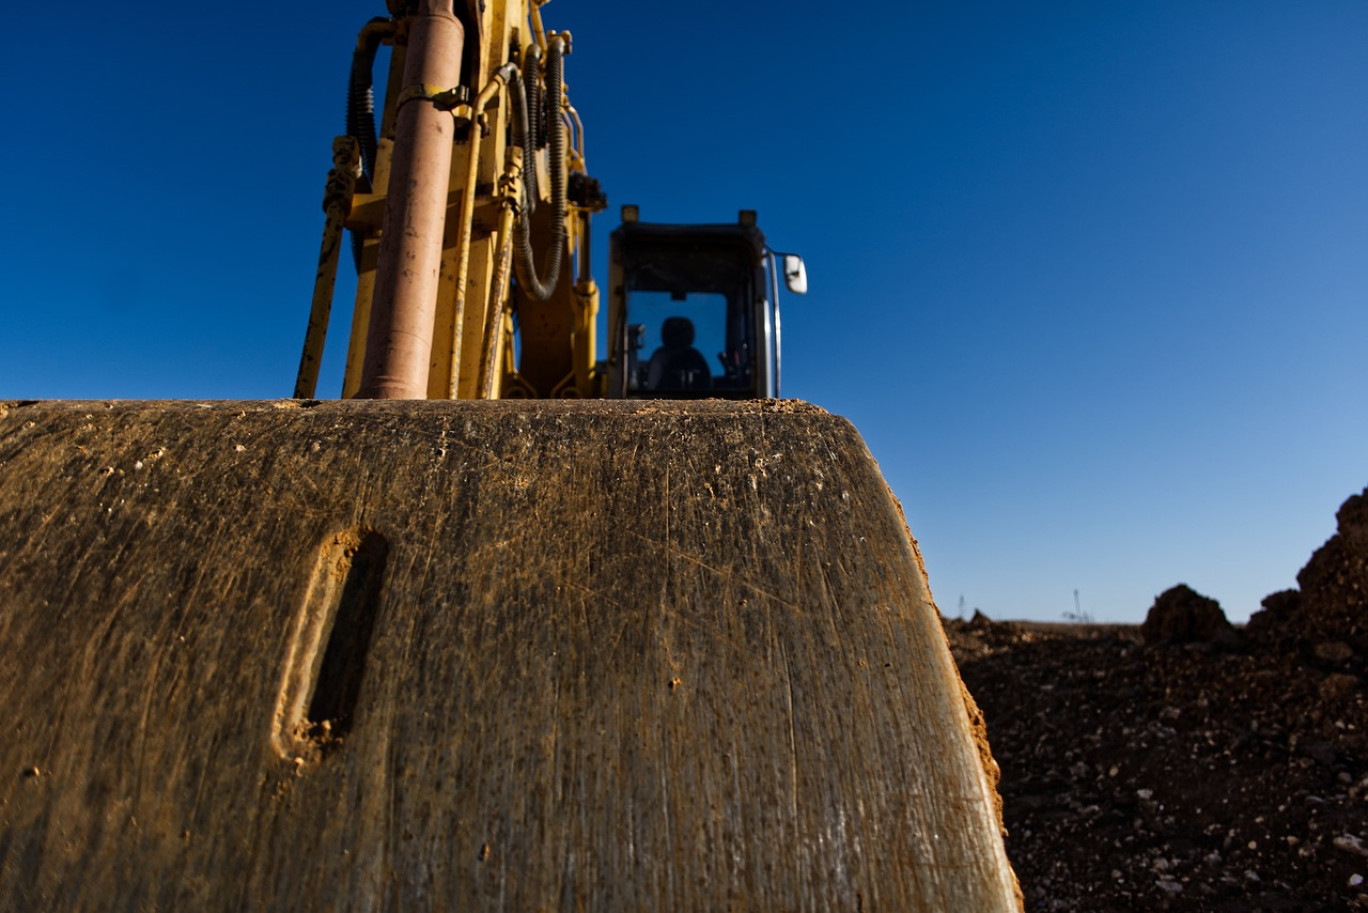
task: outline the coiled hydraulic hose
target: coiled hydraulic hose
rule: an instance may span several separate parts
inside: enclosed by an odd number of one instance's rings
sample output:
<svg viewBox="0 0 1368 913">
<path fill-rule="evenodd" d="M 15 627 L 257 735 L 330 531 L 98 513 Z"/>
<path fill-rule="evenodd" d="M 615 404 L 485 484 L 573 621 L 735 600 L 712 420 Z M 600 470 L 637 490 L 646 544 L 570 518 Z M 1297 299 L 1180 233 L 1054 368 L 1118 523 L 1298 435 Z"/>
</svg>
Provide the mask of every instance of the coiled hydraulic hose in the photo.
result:
<svg viewBox="0 0 1368 913">
<path fill-rule="evenodd" d="M 362 29 L 353 55 L 349 77 L 349 92 L 347 101 L 346 132 L 357 139 L 360 144 L 363 173 L 368 181 L 373 180 L 377 145 L 376 125 L 374 117 L 373 66 L 382 38 L 378 25 L 388 24 L 389 20 L 383 17 L 375 17 Z"/>
<path fill-rule="evenodd" d="M 525 91 L 528 126 L 523 138 L 524 162 L 526 166 L 527 210 L 529 215 L 534 213 L 539 194 L 539 181 L 537 169 L 531 166 L 535 163 L 535 152 L 544 144 L 543 105 L 543 93 L 541 79 L 541 64 L 542 52 L 540 46 L 534 43 L 528 47 L 523 59 L 522 82 Z"/>
<path fill-rule="evenodd" d="M 564 41 L 558 37 L 549 41 L 546 58 L 545 119 L 547 132 L 552 214 L 550 221 L 551 241 L 541 275 L 537 272 L 531 239 L 530 203 L 525 205 L 514 226 L 513 235 L 518 283 L 534 300 L 548 300 L 554 292 L 561 269 L 566 244 L 567 176 L 565 167 L 566 139 L 560 108 L 562 93 Z M 514 143 L 525 150 L 536 147 L 529 138 L 531 134 L 527 93 L 522 78 L 516 78 L 510 88 L 513 99 Z M 524 176 L 535 170 L 535 160 L 525 160 Z M 536 188 L 535 178 L 529 183 L 525 176 L 524 184 L 530 191 Z"/>
</svg>

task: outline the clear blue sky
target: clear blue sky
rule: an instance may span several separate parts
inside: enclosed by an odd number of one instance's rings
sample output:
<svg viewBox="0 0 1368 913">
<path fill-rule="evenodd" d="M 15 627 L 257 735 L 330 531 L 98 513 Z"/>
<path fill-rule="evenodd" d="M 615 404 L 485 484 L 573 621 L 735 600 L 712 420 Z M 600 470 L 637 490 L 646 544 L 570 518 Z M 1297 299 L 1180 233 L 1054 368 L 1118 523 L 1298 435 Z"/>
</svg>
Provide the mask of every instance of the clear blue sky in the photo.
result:
<svg viewBox="0 0 1368 913">
<path fill-rule="evenodd" d="M 612 202 L 598 224 L 597 274 L 619 203 L 637 202 L 649 221 L 724 221 L 754 207 L 774 247 L 805 254 L 812 291 L 786 308 L 785 391 L 853 419 L 903 502 L 943 611 L 980 607 L 991 616 L 1057 619 L 1075 603 L 1099 620 L 1139 621 L 1157 593 L 1181 580 L 1220 600 L 1233 619 L 1244 619 L 1267 593 L 1290 585 L 1311 551 L 1332 534 L 1335 508 L 1368 479 L 1368 5 L 1362 2 L 922 3 L 812 4 L 555 0 L 543 10 L 548 25 L 575 33 L 566 76 L 587 128 L 589 162 Z M 271 5 L 133 5 L 79 0 L 57 10 L 35 3 L 10 11 L 11 46 L 0 62 L 10 98 L 0 161 L 5 178 L 0 398 L 272 398 L 290 395 L 307 312 L 331 137 L 342 130 L 346 71 L 357 28 L 384 8 L 381 0 Z M 337 390 L 337 358 L 330 358 L 323 389 Z"/>
</svg>

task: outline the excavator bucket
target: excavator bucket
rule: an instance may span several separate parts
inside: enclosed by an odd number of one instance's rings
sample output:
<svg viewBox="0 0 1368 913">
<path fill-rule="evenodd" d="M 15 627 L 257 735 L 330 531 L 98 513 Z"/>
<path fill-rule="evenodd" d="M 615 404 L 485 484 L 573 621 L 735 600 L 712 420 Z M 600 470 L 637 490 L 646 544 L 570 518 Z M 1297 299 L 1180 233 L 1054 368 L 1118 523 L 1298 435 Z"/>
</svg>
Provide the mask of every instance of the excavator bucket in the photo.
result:
<svg viewBox="0 0 1368 913">
<path fill-rule="evenodd" d="M 1018 905 L 989 782 L 915 544 L 870 454 L 847 421 L 794 402 L 287 402 L 255 403 L 0 403 L 0 910 L 55 910 L 1012 910 Z"/>
</svg>

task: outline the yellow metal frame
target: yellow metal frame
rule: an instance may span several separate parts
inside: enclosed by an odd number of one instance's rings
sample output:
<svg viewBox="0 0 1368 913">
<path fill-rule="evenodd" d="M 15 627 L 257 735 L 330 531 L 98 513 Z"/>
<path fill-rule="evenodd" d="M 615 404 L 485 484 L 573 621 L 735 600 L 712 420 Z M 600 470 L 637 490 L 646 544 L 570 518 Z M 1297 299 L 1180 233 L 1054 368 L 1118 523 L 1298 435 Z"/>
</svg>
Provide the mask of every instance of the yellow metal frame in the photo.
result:
<svg viewBox="0 0 1368 913">
<path fill-rule="evenodd" d="M 325 224 L 317 268 L 309 322 L 294 393 L 295 398 L 312 398 L 315 394 L 329 320 L 345 221 L 355 189 L 356 176 L 360 165 L 360 147 L 355 137 L 343 136 L 335 138 L 333 146 L 333 167 L 329 172 L 324 198 Z"/>
<path fill-rule="evenodd" d="M 359 390 L 375 282 L 377 254 L 384 225 L 395 116 L 399 106 L 418 97 L 439 99 L 465 129 L 457 129 L 451 169 L 427 394 L 429 398 L 497 398 L 501 396 L 578 397 L 602 395 L 607 386 L 594 373 L 598 291 L 587 265 L 589 211 L 570 202 L 564 227 L 567 247 L 554 293 L 548 301 L 534 301 L 512 286 L 512 232 L 523 168 L 536 168 L 542 178 L 549 172 L 545 148 L 529 163 L 507 140 L 512 105 L 502 69 L 515 48 L 561 38 L 569 49 L 570 33 L 546 32 L 539 9 L 547 0 L 513 1 L 468 5 L 466 57 L 479 91 L 468 105 L 455 103 L 455 87 L 424 86 L 417 90 L 401 90 L 407 28 L 402 18 L 386 24 L 382 36 L 392 49 L 372 186 L 369 193 L 354 193 L 355 163 L 334 165 L 354 176 L 345 194 L 331 193 L 308 335 L 296 395 L 314 395 L 306 373 L 316 379 L 326 317 L 330 305 L 343 225 L 363 238 L 342 396 L 351 399 Z M 564 90 L 555 103 L 569 135 L 565 174 L 585 171 L 584 125 Z M 535 250 L 550 236 L 549 205 L 538 207 L 531 226 Z M 518 365 L 514 365 L 514 322 L 520 327 Z M 543 197 L 549 196 L 549 179 L 538 182 Z"/>
</svg>

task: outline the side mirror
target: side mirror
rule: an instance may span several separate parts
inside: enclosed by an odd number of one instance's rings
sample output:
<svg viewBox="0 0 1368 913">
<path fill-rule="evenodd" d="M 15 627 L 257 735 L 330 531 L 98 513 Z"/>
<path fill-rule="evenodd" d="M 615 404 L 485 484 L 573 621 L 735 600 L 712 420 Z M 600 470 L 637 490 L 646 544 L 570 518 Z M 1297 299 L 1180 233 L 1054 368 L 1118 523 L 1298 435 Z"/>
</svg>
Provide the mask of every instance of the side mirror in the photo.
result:
<svg viewBox="0 0 1368 913">
<path fill-rule="evenodd" d="M 786 286 L 790 292 L 801 295 L 807 293 L 807 279 L 804 261 L 798 254 L 783 254 L 783 272 Z"/>
</svg>

